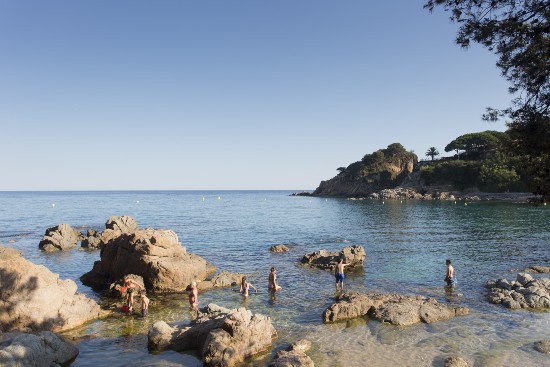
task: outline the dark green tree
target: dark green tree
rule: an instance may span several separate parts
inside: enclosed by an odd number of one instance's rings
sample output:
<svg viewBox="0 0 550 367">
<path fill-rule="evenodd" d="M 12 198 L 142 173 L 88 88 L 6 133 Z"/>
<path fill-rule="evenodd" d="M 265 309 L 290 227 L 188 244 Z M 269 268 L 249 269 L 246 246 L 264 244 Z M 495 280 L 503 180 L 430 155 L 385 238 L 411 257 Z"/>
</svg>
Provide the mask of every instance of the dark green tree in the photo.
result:
<svg viewBox="0 0 550 367">
<path fill-rule="evenodd" d="M 466 49 L 473 42 L 481 45 L 497 55 L 497 66 L 501 71 L 503 76 L 510 84 L 509 90 L 513 97 L 511 106 L 500 110 L 489 108 L 483 119 L 495 121 L 500 117 L 506 117 L 512 120 L 508 124 L 512 147 L 517 155 L 522 155 L 527 165 L 526 171 L 530 178 L 535 193 L 542 195 L 544 199 L 550 199 L 550 43 L 550 0 L 427 0 L 423 6 L 431 12 L 438 6 L 450 12 L 450 19 L 460 25 L 455 43 Z"/>
<path fill-rule="evenodd" d="M 440 154 L 436 148 L 435 147 L 431 147 L 426 151 L 425 156 L 430 157 L 433 162 L 434 158 Z"/>
</svg>

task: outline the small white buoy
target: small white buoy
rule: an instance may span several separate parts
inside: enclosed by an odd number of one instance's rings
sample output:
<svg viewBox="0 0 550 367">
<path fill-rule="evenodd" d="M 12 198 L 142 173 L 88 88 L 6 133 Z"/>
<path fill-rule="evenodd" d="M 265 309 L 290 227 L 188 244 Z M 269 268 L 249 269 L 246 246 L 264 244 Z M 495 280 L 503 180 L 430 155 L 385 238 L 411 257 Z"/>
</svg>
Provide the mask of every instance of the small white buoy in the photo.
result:
<svg viewBox="0 0 550 367">
<path fill-rule="evenodd" d="M 53 203 L 51 205 L 52 207 L 56 207 L 54 206 L 57 204 Z"/>
<path fill-rule="evenodd" d="M 547 206 L 547 204 L 548 203 L 544 202 L 544 206 Z"/>
<path fill-rule="evenodd" d="M 403 203 L 402 199 L 401 201 L 401 205 Z"/>
<path fill-rule="evenodd" d="M 141 202 L 138 200 L 135 202 L 138 204 Z"/>
<path fill-rule="evenodd" d="M 202 197 L 202 201 L 205 201 L 205 199 L 206 198 Z"/>
<path fill-rule="evenodd" d="M 385 203 L 383 200 L 382 202 L 383 206 Z"/>
<path fill-rule="evenodd" d="M 465 207 L 466 206 L 469 204 L 465 203 Z"/>
<path fill-rule="evenodd" d="M 454 205 L 455 204 L 458 202 L 454 201 Z"/>
<path fill-rule="evenodd" d="M 328 199 L 326 199 L 324 200 L 328 202 Z"/>
<path fill-rule="evenodd" d="M 219 195 L 217 199 L 220 200 L 221 200 L 221 197 Z"/>
</svg>

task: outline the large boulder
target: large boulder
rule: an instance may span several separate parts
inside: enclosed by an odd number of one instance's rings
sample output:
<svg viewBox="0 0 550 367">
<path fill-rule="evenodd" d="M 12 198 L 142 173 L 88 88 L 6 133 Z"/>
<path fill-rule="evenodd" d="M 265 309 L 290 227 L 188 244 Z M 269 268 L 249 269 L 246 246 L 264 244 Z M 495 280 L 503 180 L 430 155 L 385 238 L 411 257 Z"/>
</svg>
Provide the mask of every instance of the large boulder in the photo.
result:
<svg viewBox="0 0 550 367">
<path fill-rule="evenodd" d="M 535 279 L 530 274 L 524 273 L 518 273 L 515 281 L 510 283 L 506 279 L 490 280 L 486 283 L 486 287 L 489 288 L 488 301 L 495 304 L 500 304 L 509 309 L 546 309 L 550 308 L 550 278 L 543 278 Z"/>
<path fill-rule="evenodd" d="M 155 350 L 168 348 L 178 351 L 197 350 L 206 366 L 223 366 L 230 367 L 240 364 L 246 359 L 269 349 L 277 335 L 269 317 L 253 313 L 245 308 L 233 309 L 227 309 L 214 304 L 210 304 L 201 310 L 197 319 L 188 326 L 170 326 L 163 321 L 154 323 L 148 334 L 148 342 L 149 348 Z"/>
<path fill-rule="evenodd" d="M 362 267 L 366 256 L 364 248 L 359 245 L 354 245 L 352 246 L 348 246 L 344 248 L 339 252 L 330 252 L 326 250 L 322 250 L 307 254 L 304 255 L 301 261 L 302 263 L 317 268 L 334 270 L 340 258 L 343 258 L 345 263 L 351 264 L 346 268 L 357 268 Z"/>
<path fill-rule="evenodd" d="M 134 274 L 142 277 L 146 288 L 151 291 L 166 292 L 183 292 L 189 283 L 195 281 L 199 282 L 215 272 L 215 267 L 198 255 L 188 253 L 178 240 L 176 233 L 170 230 L 154 229 L 143 229 L 130 233 L 122 233 L 118 230 L 106 229 L 101 236 L 109 239 L 102 247 L 100 255 L 101 260 L 95 262 L 92 270 L 81 277 L 81 281 L 86 285 L 96 288 L 105 288 L 110 284 L 122 278 L 127 274 Z"/>
<path fill-rule="evenodd" d="M 438 303 L 435 299 L 422 296 L 409 296 L 394 294 L 368 293 L 366 294 L 351 292 L 342 294 L 337 298 L 337 302 L 328 307 L 324 312 L 323 319 L 324 323 L 329 323 L 368 315 L 377 320 L 395 325 L 399 325 L 404 326 L 422 322 L 426 323 L 430 323 L 447 320 L 460 315 L 465 315 L 469 313 L 468 309 L 464 307 L 453 307 Z"/>
<path fill-rule="evenodd" d="M 48 331 L 43 331 L 37 334 L 31 334 L 15 332 L 0 334 L 0 366 L 7 367 L 19 367 L 23 366 L 46 367 L 61 365 L 65 365 L 75 359 L 79 352 L 75 346 L 58 335 Z"/>
<path fill-rule="evenodd" d="M 119 231 L 123 233 L 132 233 L 138 230 L 138 226 L 137 222 L 133 217 L 127 216 L 111 216 L 105 224 L 106 228 L 115 231 Z"/>
<path fill-rule="evenodd" d="M 5 331 L 19 330 L 28 331 L 50 330 L 59 331 L 70 329 L 96 318 L 102 313 L 98 304 L 84 295 L 77 293 L 77 286 L 73 280 L 61 280 L 58 275 L 53 273 L 41 265 L 36 265 L 22 257 L 18 251 L 0 246 L 0 330 Z"/>
<path fill-rule="evenodd" d="M 81 241 L 84 237 L 81 232 L 77 230 L 72 228 L 69 224 L 61 224 L 47 229 L 43 238 L 39 244 L 39 248 L 44 251 L 50 252 L 75 248 L 77 246 L 77 242 Z"/>
</svg>

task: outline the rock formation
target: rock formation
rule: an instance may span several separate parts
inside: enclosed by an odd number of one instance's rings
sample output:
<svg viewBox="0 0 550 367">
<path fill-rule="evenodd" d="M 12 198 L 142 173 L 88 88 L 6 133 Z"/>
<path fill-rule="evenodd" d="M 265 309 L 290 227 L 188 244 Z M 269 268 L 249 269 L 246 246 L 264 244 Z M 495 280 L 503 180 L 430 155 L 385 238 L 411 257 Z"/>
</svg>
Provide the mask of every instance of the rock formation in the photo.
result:
<svg viewBox="0 0 550 367">
<path fill-rule="evenodd" d="M 77 285 L 71 280 L 61 280 L 58 275 L 53 273 L 43 266 L 34 264 L 23 258 L 19 252 L 10 248 L 0 247 L 0 330 L 5 331 L 17 330 L 30 331 L 46 330 L 59 331 L 73 328 L 99 316 L 101 312 L 99 306 L 96 302 L 77 292 Z"/>
<path fill-rule="evenodd" d="M 386 322 L 391 324 L 404 326 L 422 322 L 427 323 L 431 323 L 450 319 L 456 316 L 469 314 L 469 310 L 464 307 L 453 307 L 438 303 L 435 299 L 422 296 L 407 296 L 396 294 L 390 294 L 370 293 L 364 294 L 353 292 L 341 294 L 337 299 L 337 302 L 332 305 L 325 310 L 323 316 L 323 322 L 329 323 L 368 315 L 373 318 L 382 322 Z"/>
<path fill-rule="evenodd" d="M 105 225 L 107 230 L 108 229 L 116 231 L 119 231 L 123 233 L 132 233 L 138 230 L 138 226 L 137 222 L 133 217 L 127 216 L 111 216 L 107 221 Z"/>
<path fill-rule="evenodd" d="M 95 231 L 91 229 L 88 229 L 86 237 L 82 240 L 81 245 L 81 247 L 91 250 L 95 249 L 99 249 L 100 247 L 101 239 L 100 241 L 101 233 Z"/>
<path fill-rule="evenodd" d="M 68 224 L 61 224 L 47 229 L 43 238 L 39 244 L 39 248 L 44 251 L 50 252 L 69 249 L 77 247 L 77 242 L 81 241 L 84 237 L 78 230 L 74 229 Z"/>
<path fill-rule="evenodd" d="M 270 247 L 269 251 L 272 252 L 276 253 L 287 252 L 289 251 L 289 247 L 284 244 L 277 244 L 279 245 L 274 245 Z"/>
<path fill-rule="evenodd" d="M 314 364 L 310 357 L 306 355 L 307 350 L 311 349 L 311 342 L 305 339 L 301 339 L 294 343 L 286 350 L 279 351 L 275 356 L 273 361 L 269 365 L 269 367 L 293 367 L 297 366 L 306 367 L 314 367 Z"/>
<path fill-rule="evenodd" d="M 354 245 L 343 248 L 340 252 L 331 252 L 324 250 L 317 251 L 309 254 L 305 254 L 301 261 L 303 264 L 322 269 L 335 269 L 336 266 L 340 258 L 344 258 L 344 263 L 349 263 L 348 269 L 362 267 L 366 256 L 366 254 L 363 247 L 359 245 Z"/>
<path fill-rule="evenodd" d="M 111 283 L 123 278 L 127 274 L 134 274 L 142 277 L 148 291 L 171 292 L 181 292 L 193 281 L 202 281 L 215 272 L 215 267 L 198 255 L 187 253 L 184 247 L 179 243 L 176 233 L 170 230 L 152 229 L 143 229 L 130 233 L 122 233 L 118 230 L 106 229 L 102 234 L 102 247 L 100 256 L 101 260 L 95 262 L 92 270 L 81 277 L 81 281 L 86 285 L 96 288 L 105 288 Z"/>
<path fill-rule="evenodd" d="M 231 273 L 226 271 L 222 271 L 221 273 L 217 274 L 211 278 L 207 280 L 201 281 L 197 283 L 197 289 L 202 291 L 211 289 L 216 288 L 224 287 L 239 286 L 243 276 L 246 274 L 235 273 Z"/>
<path fill-rule="evenodd" d="M 52 366 L 65 365 L 72 361 L 79 353 L 76 347 L 61 337 L 49 331 L 43 331 L 37 334 L 31 334 L 15 332 L 0 334 L 0 366 L 7 367 L 33 366 L 38 367 L 48 367 Z"/>
<path fill-rule="evenodd" d="M 160 349 L 169 348 L 177 351 L 198 350 L 205 366 L 223 366 L 230 367 L 240 364 L 246 359 L 269 349 L 277 334 L 269 317 L 252 313 L 244 308 L 230 310 L 211 303 L 200 311 L 199 317 L 188 326 L 181 326 L 171 327 L 163 321 L 158 321 L 153 325 L 148 334 L 149 349 Z"/>
<path fill-rule="evenodd" d="M 524 272 L 531 273 L 550 273 L 550 266 L 532 266 L 525 269 Z"/>
<path fill-rule="evenodd" d="M 507 308 L 511 309 L 530 308 L 540 309 L 545 308 L 550 308 L 550 279 L 546 278 L 534 279 L 530 274 L 524 273 L 519 273 L 515 281 L 510 283 L 506 279 L 490 280 L 486 283 L 486 287 L 490 289 L 488 298 L 491 303 L 497 304 L 501 304 Z"/>
</svg>

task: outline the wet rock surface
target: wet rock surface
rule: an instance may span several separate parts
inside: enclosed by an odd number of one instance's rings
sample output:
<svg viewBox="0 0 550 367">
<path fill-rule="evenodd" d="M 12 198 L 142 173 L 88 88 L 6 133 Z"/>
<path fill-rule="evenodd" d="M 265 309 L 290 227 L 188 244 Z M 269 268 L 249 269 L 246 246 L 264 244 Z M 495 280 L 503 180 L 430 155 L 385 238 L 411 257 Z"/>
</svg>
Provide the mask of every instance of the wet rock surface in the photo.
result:
<svg viewBox="0 0 550 367">
<path fill-rule="evenodd" d="M 330 252 L 326 250 L 322 250 L 307 254 L 303 256 L 301 263 L 312 267 L 329 270 L 334 270 L 340 258 L 344 258 L 344 263 L 351 264 L 345 269 L 362 268 L 366 255 L 364 248 L 359 245 L 354 245 L 352 246 L 348 246 L 344 248 L 339 252 Z"/>
<path fill-rule="evenodd" d="M 293 367 L 297 366 L 310 367 L 314 367 L 314 363 L 311 359 L 306 353 L 311 347 L 311 341 L 304 339 L 302 339 L 297 341 L 285 350 L 279 351 L 275 356 L 273 360 L 269 365 L 269 367 Z"/>
</svg>

